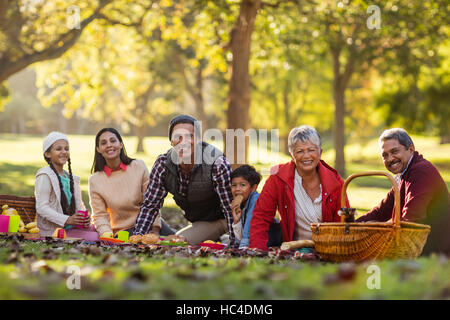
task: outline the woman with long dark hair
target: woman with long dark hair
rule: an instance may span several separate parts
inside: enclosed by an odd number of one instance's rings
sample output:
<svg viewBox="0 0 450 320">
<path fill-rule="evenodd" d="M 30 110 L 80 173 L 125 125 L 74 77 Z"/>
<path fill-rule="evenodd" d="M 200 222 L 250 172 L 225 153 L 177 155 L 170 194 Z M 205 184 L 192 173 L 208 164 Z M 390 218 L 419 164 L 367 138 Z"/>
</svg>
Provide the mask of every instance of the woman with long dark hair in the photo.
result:
<svg viewBox="0 0 450 320">
<path fill-rule="evenodd" d="M 115 128 L 103 128 L 97 134 L 95 140 L 95 153 L 94 160 L 91 171 L 92 175 L 89 179 L 89 187 L 90 203 L 93 213 L 93 220 L 96 228 L 101 237 L 113 237 L 119 231 L 125 230 L 132 233 L 149 180 L 149 171 L 142 160 L 134 159 L 127 156 L 126 150 L 120 133 Z M 150 233 L 166 235 L 175 233 L 158 217 L 156 222 Z"/>
</svg>

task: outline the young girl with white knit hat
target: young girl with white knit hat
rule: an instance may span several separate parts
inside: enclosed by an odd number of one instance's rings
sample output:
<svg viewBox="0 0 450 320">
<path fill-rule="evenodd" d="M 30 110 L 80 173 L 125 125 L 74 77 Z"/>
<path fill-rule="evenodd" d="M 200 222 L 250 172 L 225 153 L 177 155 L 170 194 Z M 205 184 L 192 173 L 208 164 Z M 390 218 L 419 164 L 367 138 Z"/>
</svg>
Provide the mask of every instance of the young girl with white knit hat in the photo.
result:
<svg viewBox="0 0 450 320">
<path fill-rule="evenodd" d="M 43 146 L 43 156 L 49 166 L 39 169 L 36 175 L 35 188 L 37 223 L 41 236 L 52 236 L 57 228 L 63 228 L 67 230 L 67 237 L 77 237 L 92 241 L 98 240 L 98 235 L 94 228 L 90 225 L 90 215 L 86 216 L 78 211 L 85 211 L 86 209 L 82 201 L 80 185 L 80 177 L 72 175 L 69 146 L 69 142 L 67 136 L 59 132 L 53 131 L 44 139 Z M 68 172 L 63 168 L 67 161 L 68 165 Z"/>
</svg>

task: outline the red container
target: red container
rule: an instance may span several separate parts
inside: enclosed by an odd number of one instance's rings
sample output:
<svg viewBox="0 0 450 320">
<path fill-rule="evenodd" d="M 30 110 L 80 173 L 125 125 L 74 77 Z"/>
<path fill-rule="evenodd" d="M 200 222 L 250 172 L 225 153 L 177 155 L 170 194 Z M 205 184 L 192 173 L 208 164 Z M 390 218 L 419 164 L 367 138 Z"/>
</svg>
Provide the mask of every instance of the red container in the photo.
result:
<svg viewBox="0 0 450 320">
<path fill-rule="evenodd" d="M 219 250 L 221 250 L 225 248 L 227 246 L 223 244 L 209 243 L 200 243 L 197 245 L 204 247 L 208 247 L 212 249 Z"/>
<path fill-rule="evenodd" d="M 63 229 L 59 229 L 57 235 L 58 238 L 64 239 L 65 237 L 65 230 Z"/>
<path fill-rule="evenodd" d="M 77 213 L 82 213 L 85 218 L 88 217 L 88 211 L 78 210 Z M 81 229 L 85 229 L 85 227 L 81 225 L 76 225 L 76 227 Z"/>
</svg>

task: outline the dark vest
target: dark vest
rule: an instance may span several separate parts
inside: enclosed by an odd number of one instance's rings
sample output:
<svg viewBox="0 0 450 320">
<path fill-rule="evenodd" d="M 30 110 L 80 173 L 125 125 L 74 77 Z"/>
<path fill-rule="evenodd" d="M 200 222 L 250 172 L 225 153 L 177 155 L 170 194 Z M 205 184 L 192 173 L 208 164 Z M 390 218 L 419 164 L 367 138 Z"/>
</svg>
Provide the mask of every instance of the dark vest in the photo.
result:
<svg viewBox="0 0 450 320">
<path fill-rule="evenodd" d="M 172 194 L 177 205 L 184 211 L 186 219 L 191 222 L 200 221 L 212 221 L 225 218 L 220 207 L 220 200 L 213 186 L 212 173 L 213 164 L 223 153 L 213 146 L 202 141 L 201 150 L 203 156 L 201 164 L 196 163 L 190 173 L 188 191 L 186 197 L 179 193 L 178 165 L 172 161 L 172 154 L 176 151 L 172 148 L 167 152 L 166 173 L 164 183 L 166 190 Z M 196 156 L 201 156 L 198 151 Z"/>
</svg>

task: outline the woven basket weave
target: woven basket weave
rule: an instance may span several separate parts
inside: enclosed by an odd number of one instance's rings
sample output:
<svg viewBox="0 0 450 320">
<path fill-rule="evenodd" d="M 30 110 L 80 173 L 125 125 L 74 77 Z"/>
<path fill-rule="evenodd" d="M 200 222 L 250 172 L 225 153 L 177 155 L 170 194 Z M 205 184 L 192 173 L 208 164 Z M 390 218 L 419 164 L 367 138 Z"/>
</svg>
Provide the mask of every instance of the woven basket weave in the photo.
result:
<svg viewBox="0 0 450 320">
<path fill-rule="evenodd" d="M 35 197 L 23 197 L 11 195 L 0 195 L 0 207 L 6 204 L 10 207 L 16 209 L 21 218 L 25 225 L 30 222 L 34 222 L 36 218 Z"/>
<path fill-rule="evenodd" d="M 397 184 L 392 176 L 385 172 L 377 171 L 354 174 L 347 178 L 342 189 L 341 198 L 341 206 L 345 208 L 346 200 L 346 192 L 348 184 L 356 177 L 377 175 L 386 176 L 392 183 L 394 190 L 394 221 L 390 222 L 383 222 L 345 223 L 343 215 L 341 218 L 342 223 L 315 223 L 311 225 L 312 235 L 316 250 L 324 261 L 338 262 L 353 261 L 358 262 L 366 260 L 381 259 L 385 258 L 390 259 L 414 259 L 420 255 L 425 244 L 431 228 L 427 225 L 400 221 L 400 196 Z"/>
</svg>

